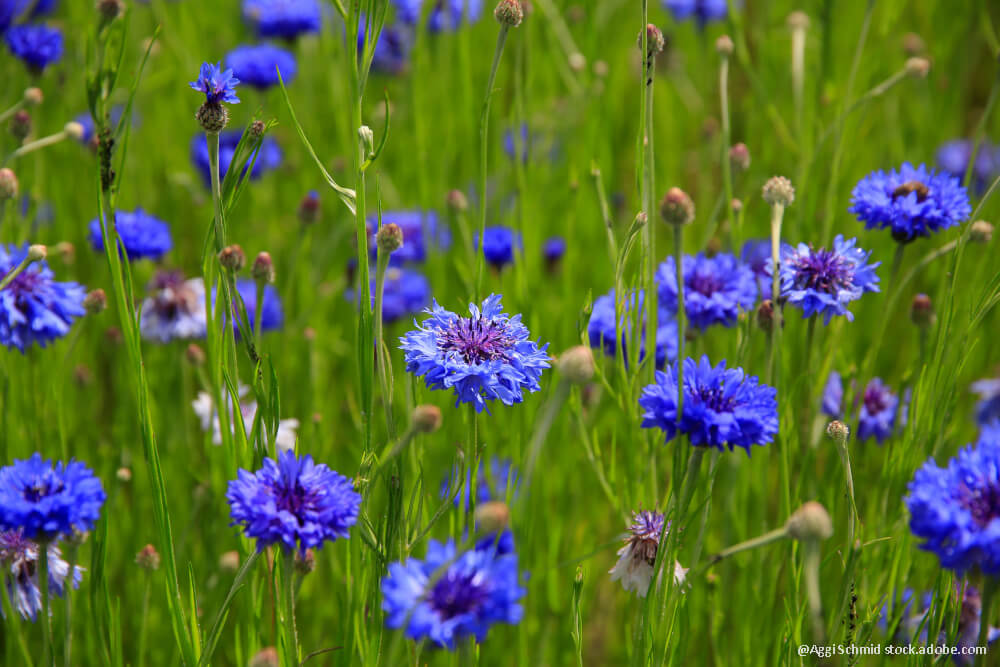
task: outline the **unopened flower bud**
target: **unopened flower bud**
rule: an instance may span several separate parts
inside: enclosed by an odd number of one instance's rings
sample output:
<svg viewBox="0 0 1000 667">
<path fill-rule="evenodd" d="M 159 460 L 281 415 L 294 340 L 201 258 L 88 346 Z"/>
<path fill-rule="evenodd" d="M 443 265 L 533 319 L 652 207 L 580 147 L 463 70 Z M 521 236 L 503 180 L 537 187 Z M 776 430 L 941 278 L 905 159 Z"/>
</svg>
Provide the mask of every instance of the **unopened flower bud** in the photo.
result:
<svg viewBox="0 0 1000 667">
<path fill-rule="evenodd" d="M 732 209 L 734 213 L 738 213 L 742 210 L 743 206 L 743 202 L 737 198 L 732 199 L 730 204 Z"/>
<path fill-rule="evenodd" d="M 679 188 L 673 186 L 666 194 L 663 199 L 660 206 L 660 213 L 665 222 L 672 225 L 686 225 L 691 223 L 695 218 L 695 206 L 693 201 L 688 194 Z"/>
<path fill-rule="evenodd" d="M 153 545 L 147 544 L 144 548 L 137 553 L 135 560 L 136 564 L 142 568 L 151 572 L 157 570 L 160 565 L 160 556 Z"/>
<path fill-rule="evenodd" d="M 910 32 L 904 35 L 903 40 L 903 49 L 906 54 L 911 57 L 918 56 L 925 52 L 926 46 L 922 38 L 918 34 Z"/>
<path fill-rule="evenodd" d="M 116 475 L 117 479 L 121 482 L 126 483 L 130 482 L 132 478 L 132 473 L 130 469 L 126 467 L 121 467 L 116 471 Z"/>
<path fill-rule="evenodd" d="M 280 657 L 275 647 L 265 647 L 256 653 L 250 660 L 248 667 L 280 667 Z"/>
<path fill-rule="evenodd" d="M 400 227 L 393 223 L 389 223 L 382 226 L 376 235 L 376 241 L 379 252 L 387 255 L 403 247 L 404 243 L 403 233 Z"/>
<path fill-rule="evenodd" d="M 568 64 L 571 70 L 575 72 L 582 72 L 586 67 L 587 63 L 586 58 L 582 53 L 574 52 L 568 56 Z"/>
<path fill-rule="evenodd" d="M 593 378 L 595 371 L 595 365 L 593 353 L 590 347 L 580 345 L 567 349 L 558 359 L 558 370 L 569 382 L 579 385 L 585 384 Z"/>
<path fill-rule="evenodd" d="M 19 192 L 19 185 L 18 180 L 14 172 L 9 168 L 0 168 L 0 203 L 10 199 L 16 198 Z"/>
<path fill-rule="evenodd" d="M 47 246 L 40 244 L 34 244 L 29 246 L 27 256 L 28 262 L 38 262 L 46 259 L 47 255 Z"/>
<path fill-rule="evenodd" d="M 484 532 L 491 533 L 496 533 L 505 529 L 509 523 L 510 513 L 509 509 L 505 503 L 501 501 L 490 501 L 477 505 L 475 509 L 475 520 L 480 529 Z"/>
<path fill-rule="evenodd" d="M 306 550 L 304 557 L 296 549 L 294 557 L 294 567 L 296 572 L 301 575 L 304 576 L 314 571 L 316 564 L 315 549 L 310 548 Z"/>
<path fill-rule="evenodd" d="M 275 280 L 275 271 L 270 254 L 265 251 L 261 251 L 256 257 L 253 264 L 251 273 L 254 280 L 260 283 L 273 283 Z"/>
<path fill-rule="evenodd" d="M 36 106 L 41 104 L 44 99 L 43 91 L 37 87 L 31 87 L 24 90 L 23 99 L 26 104 L 30 106 Z"/>
<path fill-rule="evenodd" d="M 245 267 L 246 261 L 246 256 L 241 246 L 237 244 L 233 244 L 225 247 L 220 251 L 218 256 L 221 265 L 226 269 L 235 273 L 240 271 Z"/>
<path fill-rule="evenodd" d="M 751 161 L 749 150 L 745 143 L 740 142 L 732 146 L 729 152 L 729 158 L 733 168 L 739 171 L 744 171 L 749 168 Z"/>
<path fill-rule="evenodd" d="M 928 59 L 921 57 L 910 57 L 905 64 L 905 68 L 908 75 L 915 78 L 925 78 L 928 74 L 931 65 Z"/>
<path fill-rule="evenodd" d="M 320 216 L 320 202 L 318 193 L 315 191 L 310 191 L 302 200 L 298 209 L 298 219 L 305 225 L 311 225 L 318 221 Z"/>
<path fill-rule="evenodd" d="M 826 430 L 827 435 L 839 445 L 844 445 L 849 437 L 850 433 L 849 427 L 843 422 L 835 420 L 830 422 L 827 427 Z"/>
<path fill-rule="evenodd" d="M 762 190 L 763 199 L 772 206 L 780 205 L 786 207 L 794 201 L 795 191 L 789 179 L 782 176 L 774 176 L 765 183 Z"/>
<path fill-rule="evenodd" d="M 793 11 L 786 19 L 788 28 L 794 31 L 799 30 L 806 30 L 809 28 L 810 22 L 808 15 L 801 11 Z"/>
<path fill-rule="evenodd" d="M 219 102 L 206 102 L 201 105 L 196 113 L 196 119 L 206 133 L 211 134 L 217 134 L 228 125 L 229 117 L 227 108 Z"/>
<path fill-rule="evenodd" d="M 715 47 L 718 54 L 724 57 L 730 56 L 734 50 L 734 45 L 732 39 L 727 35 L 721 35 L 716 41 Z"/>
<path fill-rule="evenodd" d="M 927 294 L 918 294 L 914 296 L 911 307 L 911 319 L 916 326 L 922 329 L 928 328 L 934 324 L 936 318 L 931 299 Z"/>
<path fill-rule="evenodd" d="M 830 538 L 833 534 L 833 527 L 831 519 L 826 509 L 819 502 L 811 501 L 806 503 L 790 516 L 785 525 L 788 535 L 794 539 L 801 541 L 821 541 Z"/>
<path fill-rule="evenodd" d="M 371 158 L 374 154 L 374 135 L 372 130 L 368 125 L 363 125 L 359 128 L 358 133 L 359 139 L 364 150 L 364 156 Z"/>
<path fill-rule="evenodd" d="M 83 138 L 85 131 L 83 127 L 79 122 L 71 121 L 64 125 L 64 131 L 67 136 L 75 140 L 79 141 Z"/>
<path fill-rule="evenodd" d="M 99 13 L 104 21 L 109 22 L 115 19 L 123 12 L 125 7 L 123 0 L 98 0 L 97 7 Z"/>
<path fill-rule="evenodd" d="M 83 304 L 85 311 L 91 315 L 99 313 L 105 310 L 107 306 L 107 298 L 104 289 L 97 288 L 88 293 L 84 299 Z"/>
<path fill-rule="evenodd" d="M 257 140 L 264 136 L 266 127 L 264 122 L 260 120 L 254 120 L 250 125 L 248 130 L 249 138 L 252 140 Z"/>
<path fill-rule="evenodd" d="M 495 9 L 494 14 L 496 20 L 501 24 L 510 28 L 517 27 L 522 21 L 524 17 L 524 13 L 521 4 L 518 0 L 500 0 Z"/>
<path fill-rule="evenodd" d="M 450 210 L 455 213 L 464 213 L 468 208 L 468 201 L 466 195 L 461 190 L 453 189 L 448 192 L 446 200 Z"/>
<path fill-rule="evenodd" d="M 187 362 L 194 366 L 201 366 L 205 363 L 206 359 L 205 353 L 201 347 L 194 343 L 190 343 L 186 349 L 185 355 Z"/>
<path fill-rule="evenodd" d="M 980 220 L 973 223 L 970 229 L 970 240 L 977 243 L 987 243 L 991 242 L 994 230 L 994 226 L 990 223 L 984 220 Z"/>
<path fill-rule="evenodd" d="M 62 241 L 57 243 L 53 248 L 54 253 L 64 264 L 74 264 L 76 255 L 74 245 L 70 242 L 66 241 Z"/>
<path fill-rule="evenodd" d="M 412 427 L 416 432 L 428 434 L 436 431 L 442 426 L 442 414 L 440 409 L 434 405 L 424 404 L 426 405 L 418 405 L 414 410 L 411 419 Z"/>
<path fill-rule="evenodd" d="M 635 218 L 635 222 L 636 228 L 640 229 L 646 225 L 648 221 L 648 218 L 645 212 L 640 211 Z"/>
<path fill-rule="evenodd" d="M 775 316 L 773 304 L 771 300 L 764 300 L 758 307 L 756 313 L 756 320 L 760 329 L 768 333 L 772 333 L 774 326 Z"/>
<path fill-rule="evenodd" d="M 646 54 L 647 58 L 654 57 L 663 52 L 665 45 L 665 39 L 661 30 L 653 24 L 648 24 L 645 31 L 646 43 Z M 638 47 L 642 49 L 643 36 L 641 32 L 638 38 Z"/>
<path fill-rule="evenodd" d="M 237 551 L 228 551 L 221 554 L 219 561 L 219 567 L 223 572 L 230 573 L 236 572 L 240 566 L 240 558 Z"/>
<path fill-rule="evenodd" d="M 32 128 L 32 120 L 30 115 L 25 109 L 19 109 L 13 116 L 10 122 L 10 132 L 19 142 L 23 141 L 31 132 Z"/>
</svg>

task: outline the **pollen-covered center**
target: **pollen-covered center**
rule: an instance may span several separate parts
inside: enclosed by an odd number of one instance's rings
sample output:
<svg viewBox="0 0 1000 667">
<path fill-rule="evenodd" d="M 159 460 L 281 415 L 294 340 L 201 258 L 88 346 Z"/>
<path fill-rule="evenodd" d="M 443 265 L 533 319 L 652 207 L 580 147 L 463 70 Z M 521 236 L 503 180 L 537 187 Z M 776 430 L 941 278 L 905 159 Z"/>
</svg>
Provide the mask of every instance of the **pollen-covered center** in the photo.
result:
<svg viewBox="0 0 1000 667">
<path fill-rule="evenodd" d="M 841 289 L 849 288 L 853 280 L 854 274 L 854 265 L 843 256 L 831 250 L 821 249 L 808 254 L 801 254 L 794 260 L 795 278 L 795 288 L 800 289 L 812 289 L 834 295 Z"/>
<path fill-rule="evenodd" d="M 719 275 L 713 272 L 701 272 L 697 271 L 685 281 L 689 289 L 707 297 L 711 296 L 722 289 L 724 285 Z"/>
<path fill-rule="evenodd" d="M 459 573 L 447 572 L 434 586 L 429 597 L 429 602 L 432 608 L 439 613 L 442 618 L 448 619 L 475 611 L 488 598 L 489 590 L 484 577 L 477 572 L 469 573 Z"/>
<path fill-rule="evenodd" d="M 440 350 L 444 352 L 457 352 L 469 364 L 508 359 L 509 352 L 515 343 L 515 338 L 510 335 L 505 322 L 485 319 L 481 317 L 458 317 L 446 328 L 439 332 L 437 343 Z"/>
</svg>

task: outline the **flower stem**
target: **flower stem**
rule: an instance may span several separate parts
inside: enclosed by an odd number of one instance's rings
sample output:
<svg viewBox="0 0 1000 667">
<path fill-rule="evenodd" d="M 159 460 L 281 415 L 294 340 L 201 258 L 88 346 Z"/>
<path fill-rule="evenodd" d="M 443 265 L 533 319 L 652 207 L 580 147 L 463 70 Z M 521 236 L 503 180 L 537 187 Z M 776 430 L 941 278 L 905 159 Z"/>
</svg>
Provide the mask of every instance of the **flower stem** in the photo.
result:
<svg viewBox="0 0 1000 667">
<path fill-rule="evenodd" d="M 74 544 L 70 544 L 67 549 L 67 555 L 68 571 L 63 588 L 65 607 L 65 623 L 64 654 L 63 659 L 65 667 L 71 667 L 72 663 L 71 657 L 72 641 L 72 613 L 71 595 L 73 587 L 75 565 L 77 560 L 77 546 Z"/>
<path fill-rule="evenodd" d="M 686 319 L 684 292 L 683 259 L 683 225 L 674 224 L 674 250 L 676 269 L 677 295 L 678 302 L 677 309 L 677 383 L 678 387 L 677 408 L 677 421 L 680 425 L 683 412 L 684 384 L 683 380 L 685 331 Z M 655 354 L 655 348 L 646 354 Z"/>
<path fill-rule="evenodd" d="M 376 350 L 376 363 L 386 416 L 386 420 L 389 442 L 395 439 L 396 433 L 392 409 L 392 394 L 390 386 L 390 373 L 388 369 L 388 356 L 383 341 L 383 308 L 385 277 L 389 261 L 389 253 L 379 249 L 377 258 L 374 324 L 375 329 L 374 338 Z"/>
<path fill-rule="evenodd" d="M 8 286 L 15 278 L 29 266 L 33 261 L 27 254 L 24 259 L 12 270 L 1 279 L 0 280 L 0 290 L 2 290 Z"/>
<path fill-rule="evenodd" d="M 781 540 L 787 538 L 787 532 L 785 527 L 781 527 L 764 534 L 756 538 L 742 542 L 727 548 L 713 555 L 707 562 L 705 568 L 710 567 L 720 562 L 725 559 L 742 552 L 762 547 Z"/>
<path fill-rule="evenodd" d="M 780 255 L 781 233 L 784 210 L 784 204 L 772 204 L 771 227 L 772 279 L 771 300 L 774 316 L 772 330 L 770 337 L 769 364 L 769 378 L 771 386 L 777 386 L 777 370 L 780 365 L 778 357 L 780 335 L 783 325 L 783 313 L 779 305 L 780 289 Z"/>
<path fill-rule="evenodd" d="M 977 645 L 986 649 L 983 653 L 978 656 L 976 663 L 977 667 L 982 667 L 986 665 L 987 661 L 986 657 L 989 644 L 990 623 L 991 613 L 998 586 L 998 581 L 996 577 L 987 575 L 984 579 L 983 589 L 981 597 L 981 607 L 980 624 Z"/>
<path fill-rule="evenodd" d="M 58 143 L 65 139 L 70 135 L 64 130 L 48 136 L 46 136 L 24 145 L 9 154 L 2 164 L 6 165 L 13 160 L 35 151 Z"/>
<path fill-rule="evenodd" d="M 649 36 L 646 28 L 648 5 L 647 1 L 643 0 L 643 34 L 645 60 L 644 64 L 643 109 L 642 177 L 643 191 L 642 204 L 646 219 L 643 234 L 645 269 L 642 279 L 644 294 L 646 318 L 646 339 L 647 361 L 646 383 L 654 383 L 656 365 L 657 309 L 656 305 L 655 274 L 656 270 L 654 209 L 655 177 L 654 140 L 654 74 L 656 53 L 648 44 Z"/>
<path fill-rule="evenodd" d="M 719 70 L 720 100 L 722 127 L 722 172 L 724 188 L 726 198 L 725 207 L 728 227 L 727 232 L 728 247 L 735 252 L 734 240 L 735 226 L 735 218 L 732 204 L 733 198 L 733 190 L 732 167 L 729 153 L 731 146 L 731 127 L 729 109 L 728 87 L 729 55 L 722 55 Z"/>
<path fill-rule="evenodd" d="M 820 557 L 820 549 L 818 540 L 805 540 L 803 544 L 804 556 L 804 574 L 809 603 L 810 615 L 813 628 L 813 640 L 818 643 L 824 642 L 825 633 L 823 621 L 821 595 L 819 579 Z"/>
<path fill-rule="evenodd" d="M 282 624 L 284 631 L 284 658 L 283 665 L 290 667 L 299 667 L 299 653 L 297 631 L 295 620 L 294 561 L 294 551 L 282 547 L 281 572 L 281 580 L 279 596 L 281 606 Z"/>
<path fill-rule="evenodd" d="M 848 526 L 847 547 L 844 554 L 849 554 L 853 548 L 855 536 L 855 526 L 857 510 L 855 501 L 854 484 L 847 440 L 845 439 L 842 443 L 838 441 L 837 446 L 845 473 L 847 489 L 850 501 L 850 509 L 848 517 Z"/>
<path fill-rule="evenodd" d="M 39 583 L 42 601 L 41 620 L 43 639 L 43 663 L 55 666 L 51 621 L 49 574 L 49 541 L 44 539 L 38 541 Z M 72 572 L 70 578 L 70 585 L 72 581 Z"/>
</svg>

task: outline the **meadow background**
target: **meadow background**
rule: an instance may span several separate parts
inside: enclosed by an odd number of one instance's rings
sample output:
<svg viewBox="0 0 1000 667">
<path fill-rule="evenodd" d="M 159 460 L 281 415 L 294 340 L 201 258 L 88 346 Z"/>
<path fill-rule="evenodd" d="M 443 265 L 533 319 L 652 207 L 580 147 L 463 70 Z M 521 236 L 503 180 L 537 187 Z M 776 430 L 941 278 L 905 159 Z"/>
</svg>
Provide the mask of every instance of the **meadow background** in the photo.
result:
<svg viewBox="0 0 1000 667">
<path fill-rule="evenodd" d="M 837 532 L 823 544 L 821 582 L 829 643 L 883 641 L 879 612 L 906 589 L 935 592 L 933 621 L 953 634 L 959 618 L 952 577 L 911 537 L 902 498 L 915 469 L 932 455 L 941 463 L 977 434 L 970 382 L 997 374 L 996 245 L 970 244 L 917 270 L 890 311 L 885 287 L 896 244 L 886 231 L 868 231 L 847 211 L 851 189 L 865 174 L 907 161 L 933 163 L 939 145 L 954 138 L 1000 138 L 1000 122 L 992 106 L 999 75 L 998 7 L 989 1 L 749 1 L 718 23 L 677 22 L 655 1 L 647 12 L 669 39 L 656 67 L 654 126 L 656 198 L 678 185 L 696 201 L 697 219 L 686 231 L 685 252 L 699 252 L 713 243 L 724 209 L 717 37 L 728 33 L 737 45 L 729 69 L 730 143 L 746 142 L 752 157 L 749 169 L 735 174 L 733 195 L 744 202 L 737 240 L 768 237 L 770 209 L 759 194 L 768 177 L 784 174 L 797 189 L 782 230 L 785 241 L 828 245 L 834 233 L 853 237 L 879 261 L 883 290 L 853 303 L 854 323 L 841 318 L 818 328 L 809 350 L 806 322 L 790 310 L 781 339 L 780 442 L 721 455 L 703 467 L 691 507 L 709 504 L 703 555 L 777 528 L 803 501 L 818 500 L 830 511 Z M 241 104 L 230 106 L 231 128 L 270 118 L 284 156 L 280 167 L 249 184 L 228 215 L 229 241 L 273 257 L 285 318 L 283 329 L 262 335 L 262 349 L 280 390 L 280 417 L 300 420 L 298 450 L 361 482 L 364 516 L 348 538 L 321 549 L 297 596 L 298 629 L 304 653 L 334 647 L 306 664 L 602 665 L 607 664 L 813 664 L 795 649 L 811 640 L 799 545 L 785 540 L 693 574 L 675 615 L 644 626 L 644 602 L 608 578 L 632 510 L 662 508 L 687 459 L 689 444 L 640 427 L 640 409 L 622 398 L 646 383 L 597 351 L 598 382 L 572 389 L 545 438 L 536 473 L 507 494 L 521 568 L 530 573 L 521 624 L 495 626 L 477 650 L 457 653 L 421 647 L 384 628 L 379 587 L 385 557 L 422 556 L 442 485 L 469 439 L 471 409 L 406 374 L 395 340 L 413 327 L 409 317 L 385 327 L 395 378 L 393 412 L 401 425 L 418 403 L 441 406 L 443 428 L 415 438 L 390 468 L 373 475 L 373 460 L 388 443 L 380 397 L 371 416 L 361 408 L 356 305 L 345 296 L 356 251 L 354 218 L 324 181 L 297 134 L 280 90 L 240 88 Z M 497 78 L 489 132 L 488 222 L 521 230 L 524 250 L 503 272 L 486 271 L 483 292 L 497 292 L 553 355 L 586 341 L 590 305 L 615 284 L 594 174 L 597 169 L 620 244 L 641 205 L 638 187 L 641 62 L 635 39 L 643 24 L 640 2 L 544 0 L 510 33 Z M 0 353 L 0 465 L 39 451 L 49 458 L 83 460 L 93 467 L 109 493 L 101 525 L 79 550 L 84 582 L 72 595 L 73 664 L 169 665 L 182 662 L 170 621 L 166 568 L 149 573 L 134 562 L 146 543 L 161 551 L 132 367 L 115 330 L 120 314 L 112 301 L 107 311 L 77 321 L 70 337 L 50 347 Z M 381 136 L 388 96 L 389 140 L 368 176 L 368 209 L 433 209 L 452 229 L 453 245 L 421 266 L 439 303 L 461 313 L 472 299 L 475 263 L 445 198 L 452 188 L 468 192 L 470 226 L 476 219 L 480 111 L 498 28 L 488 5 L 482 20 L 453 32 L 417 31 L 408 63 L 400 73 L 372 73 L 363 104 L 363 120 Z M 161 263 L 198 276 L 213 200 L 189 157 L 201 97 L 188 87 L 203 61 L 217 62 L 235 45 L 255 41 L 236 0 L 204 2 L 128 2 L 122 75 L 111 101 L 125 104 L 148 40 L 160 28 L 135 96 L 134 120 L 117 196 L 119 209 L 142 208 L 171 223 L 175 247 Z M 198 637 L 212 624 L 237 574 L 222 556 L 236 550 L 242 561 L 254 548 L 230 522 L 224 493 L 238 460 L 249 468 L 254 457 L 213 446 L 191 409 L 204 373 L 186 360 L 186 342 L 142 343 L 183 605 Z M 87 225 L 98 213 L 98 161 L 91 148 L 69 140 L 12 161 L 27 207 L 7 206 L 0 241 L 46 243 L 56 277 L 113 292 L 108 265 L 87 243 Z M 299 73 L 286 89 L 302 128 L 333 178 L 354 188 L 350 49 L 332 8 L 321 32 L 295 42 Z M 873 375 L 914 392 L 907 426 L 883 444 L 850 442 L 861 546 L 852 556 L 845 551 L 848 503 L 838 452 L 823 434 L 817 402 L 829 369 L 851 377 L 873 353 Z M 84 72 L 98 18 L 91 2 L 65 1 L 49 20 L 65 30 L 65 56 L 38 76 L 5 51 L 0 58 L 0 107 L 7 108 L 30 86 L 40 86 L 46 100 L 30 110 L 36 137 L 56 132 L 87 107 Z M 233 602 L 211 664 L 245 666 L 260 649 L 277 643 L 263 557 Z M 560 381 L 554 368 L 543 375 L 542 390 L 477 420 L 482 454 L 524 464 L 536 428 Z M 687 349 L 765 376 L 768 340 L 749 314 L 734 328 L 713 327 Z M 41 633 L 36 623 L 0 624 L 0 655 L 8 666 L 40 661 Z M 787 16 L 795 9 L 808 14 L 803 106 L 793 101 Z M 905 77 L 881 96 L 863 96 L 904 67 L 915 33 L 931 66 L 927 78 Z M 967 230 L 964 224 L 908 246 L 900 274 Z M 930 294 L 938 319 L 924 339 L 908 315 L 913 294 Z M 448 505 L 428 536 L 460 539 L 464 516 Z M 529 138 L 523 162 L 504 153 L 504 133 L 526 124 Z M 547 268 L 541 244 L 557 234 L 568 244 L 557 270 Z M 296 211 L 309 190 L 319 191 L 320 218 L 303 225 Z M 133 299 L 141 299 L 156 265 L 132 264 Z M 657 263 L 673 252 L 669 230 L 655 215 Z M 995 221 L 1000 201 L 986 200 L 976 218 Z M 696 525 L 681 536 L 681 563 L 692 546 Z M 402 523 L 388 516 L 393 497 L 403 497 Z M 241 380 L 248 383 L 254 370 L 240 349 Z M 626 267 L 626 282 L 637 282 L 638 251 Z M 364 421 L 373 423 L 373 452 L 364 448 Z M 60 603 L 52 620 L 59 635 L 67 614 Z M 17 148 L 7 132 L 0 140 L 3 156 Z"/>
</svg>

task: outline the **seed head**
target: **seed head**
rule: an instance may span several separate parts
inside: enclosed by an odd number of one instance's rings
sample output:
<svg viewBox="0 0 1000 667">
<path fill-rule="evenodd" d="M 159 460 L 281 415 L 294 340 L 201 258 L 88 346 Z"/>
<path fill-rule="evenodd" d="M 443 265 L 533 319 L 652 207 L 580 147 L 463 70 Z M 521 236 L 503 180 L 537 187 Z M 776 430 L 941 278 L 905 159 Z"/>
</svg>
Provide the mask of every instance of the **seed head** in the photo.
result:
<svg viewBox="0 0 1000 667">
<path fill-rule="evenodd" d="M 918 294 L 914 296 L 911 307 L 911 319 L 916 326 L 922 329 L 926 329 L 934 324 L 936 317 L 931 299 L 927 294 Z"/>
<path fill-rule="evenodd" d="M 240 271 L 245 267 L 246 261 L 246 256 L 241 246 L 237 244 L 233 244 L 225 247 L 220 251 L 218 256 L 221 264 L 224 268 L 235 273 Z"/>
<path fill-rule="evenodd" d="M 789 179 L 782 176 L 774 176 L 765 183 L 762 190 L 763 199 L 772 206 L 780 205 L 786 207 L 794 201 L 795 191 Z"/>
<path fill-rule="evenodd" d="M 427 434 L 437 431 L 442 426 L 442 414 L 440 409 L 434 405 L 425 404 L 419 405 L 413 411 L 411 419 L 412 428 L 417 432 Z"/>
<path fill-rule="evenodd" d="M 928 59 L 921 57 L 911 57 L 906 61 L 905 68 L 908 75 L 915 78 L 925 78 L 928 74 L 931 65 Z"/>
<path fill-rule="evenodd" d="M 228 125 L 229 117 L 227 108 L 218 102 L 206 102 L 199 107 L 195 117 L 205 132 L 209 134 L 217 134 Z"/>
<path fill-rule="evenodd" d="M 645 31 L 646 39 L 646 54 L 647 58 L 652 58 L 663 52 L 665 45 L 665 39 L 661 30 L 653 24 L 648 24 Z M 642 49 L 643 36 L 640 31 L 637 44 L 640 49 Z"/>
<path fill-rule="evenodd" d="M 160 556 L 153 545 L 147 543 L 137 554 L 135 560 L 136 564 L 142 568 L 151 572 L 157 570 L 160 565 Z"/>
<path fill-rule="evenodd" d="M 732 39 L 727 35 L 721 35 L 716 41 L 715 45 L 717 53 L 725 58 L 729 57 L 734 52 L 734 45 Z"/>
<path fill-rule="evenodd" d="M 739 171 L 744 171 L 749 168 L 751 161 L 749 150 L 745 143 L 740 142 L 732 146 L 729 152 L 729 158 L 733 168 Z"/>
<path fill-rule="evenodd" d="M 36 106 L 41 104 L 44 99 L 43 91 L 37 87 L 31 87 L 24 90 L 23 99 L 26 104 L 30 106 Z"/>
<path fill-rule="evenodd" d="M 19 190 L 18 180 L 14 172 L 9 168 L 0 168 L 0 203 L 17 197 Z"/>
<path fill-rule="evenodd" d="M 691 223 L 695 218 L 695 206 L 693 201 L 688 194 L 679 188 L 673 187 L 668 190 L 661 203 L 660 208 L 660 213 L 665 222 L 672 225 L 686 225 Z"/>
<path fill-rule="evenodd" d="M 104 289 L 97 288 L 88 293 L 84 299 L 83 304 L 85 311 L 91 315 L 99 313 L 105 310 L 107 306 L 107 298 Z"/>
<path fill-rule="evenodd" d="M 994 230 L 994 226 L 990 223 L 984 220 L 980 220 L 973 223 L 970 229 L 970 240 L 977 243 L 987 243 L 991 242 Z M 2 199 L 2 195 L 0 195 L 0 199 Z"/>
<path fill-rule="evenodd" d="M 265 251 L 261 251 L 256 257 L 252 267 L 251 274 L 254 280 L 260 283 L 273 283 L 275 280 L 275 269 L 270 254 Z"/>
<path fill-rule="evenodd" d="M 30 115 L 25 109 L 20 109 L 15 113 L 10 122 L 10 132 L 19 142 L 24 140 L 30 134 L 32 127 L 32 120 Z"/>
<path fill-rule="evenodd" d="M 739 199 L 735 198 L 731 200 L 731 207 L 734 213 L 739 213 L 743 207 L 743 202 Z"/>
<path fill-rule="evenodd" d="M 794 539 L 801 541 L 824 541 L 833 535 L 833 527 L 831 519 L 826 509 L 816 501 L 808 501 L 791 515 L 785 525 L 788 535 Z"/>
<path fill-rule="evenodd" d="M 64 131 L 67 136 L 78 141 L 83 138 L 85 131 L 83 127 L 79 122 L 71 121 L 64 125 Z"/>
<path fill-rule="evenodd" d="M 517 27 L 522 21 L 524 17 L 524 12 L 519 0 L 500 0 L 495 9 L 494 14 L 495 18 L 500 24 L 509 28 Z"/>
<path fill-rule="evenodd" d="M 849 437 L 850 433 L 849 427 L 843 422 L 835 420 L 830 422 L 827 427 L 826 430 L 827 435 L 839 445 L 844 445 Z"/>
<path fill-rule="evenodd" d="M 475 521 L 483 532 L 494 533 L 504 530 L 509 525 L 510 512 L 508 507 L 503 501 L 489 501 L 476 506 L 475 513 Z"/>
<path fill-rule="evenodd" d="M 376 235 L 376 241 L 379 252 L 387 255 L 401 248 L 404 244 L 404 239 L 402 230 L 396 223 L 390 223 L 382 226 Z"/>
<path fill-rule="evenodd" d="M 569 382 L 579 385 L 587 384 L 593 378 L 595 371 L 595 365 L 593 353 L 590 347 L 581 345 L 570 348 L 561 355 L 558 361 L 558 370 Z"/>
</svg>

